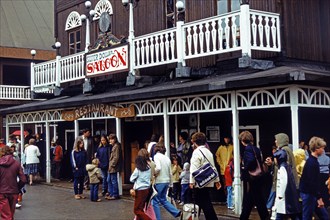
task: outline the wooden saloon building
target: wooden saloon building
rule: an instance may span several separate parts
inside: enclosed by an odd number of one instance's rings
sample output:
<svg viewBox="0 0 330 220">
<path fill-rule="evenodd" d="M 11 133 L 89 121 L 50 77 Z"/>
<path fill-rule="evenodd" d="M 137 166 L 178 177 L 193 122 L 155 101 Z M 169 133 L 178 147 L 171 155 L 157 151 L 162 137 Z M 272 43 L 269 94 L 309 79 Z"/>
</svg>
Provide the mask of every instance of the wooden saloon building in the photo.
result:
<svg viewBox="0 0 330 220">
<path fill-rule="evenodd" d="M 260 146 L 266 156 L 270 155 L 275 133 L 284 132 L 289 135 L 294 148 L 298 147 L 299 139 L 307 141 L 315 134 L 330 142 L 330 46 L 329 42 L 330 28 L 329 1 L 241 0 L 92 0 L 90 5 L 82 0 L 67 1 L 55 0 L 55 37 L 60 44 L 56 59 L 44 63 L 32 64 L 31 89 L 35 98 L 55 96 L 49 99 L 0 110 L 0 114 L 6 117 L 6 129 L 17 125 L 23 130 L 28 123 L 44 127 L 48 146 L 54 135 L 63 141 L 66 150 L 72 150 L 74 137 L 79 135 L 82 128 L 91 127 L 93 135 L 115 132 L 123 146 L 124 158 L 123 183 L 128 183 L 138 143 L 141 147 L 153 132 L 164 135 L 166 148 L 173 142 L 178 143 L 178 133 L 182 131 L 192 132 L 201 131 L 206 133 L 211 150 L 215 152 L 224 136 L 229 134 L 233 137 L 235 162 L 239 164 L 239 150 L 238 133 L 245 129 L 252 131 L 256 140 L 256 145 Z M 240 170 L 235 168 L 235 193 L 240 192 Z M 240 196 L 235 196 L 237 212 L 240 212 Z M 50 181 L 49 170 L 46 181 Z M 49 151 L 47 156 L 49 169 Z"/>
</svg>

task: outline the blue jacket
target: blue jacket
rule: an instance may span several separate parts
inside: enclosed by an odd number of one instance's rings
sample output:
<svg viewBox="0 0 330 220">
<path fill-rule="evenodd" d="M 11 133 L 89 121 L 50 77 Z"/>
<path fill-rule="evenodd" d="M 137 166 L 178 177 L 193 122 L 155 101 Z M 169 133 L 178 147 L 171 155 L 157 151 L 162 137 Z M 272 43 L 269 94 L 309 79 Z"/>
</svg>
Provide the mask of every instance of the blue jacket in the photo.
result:
<svg viewBox="0 0 330 220">
<path fill-rule="evenodd" d="M 299 188 L 300 192 L 307 194 L 310 194 L 314 196 L 318 199 L 321 197 L 320 190 L 320 171 L 319 164 L 317 158 L 312 155 L 310 155 L 305 164 L 303 170 L 302 176 L 301 176 Z"/>
<path fill-rule="evenodd" d="M 85 150 L 77 151 L 73 150 L 71 154 L 71 164 L 73 172 L 74 177 L 81 177 L 87 175 L 86 167 L 87 161 L 87 153 Z M 76 169 L 77 168 L 79 169 Z"/>
<path fill-rule="evenodd" d="M 250 175 L 248 171 L 256 170 L 257 164 L 255 156 L 256 153 L 256 155 L 260 165 L 262 165 L 263 162 L 261 160 L 261 153 L 260 149 L 256 147 L 251 145 L 247 145 L 244 150 L 243 159 L 243 167 L 244 167 L 242 171 L 242 180 L 246 181 L 250 181 Z M 255 150 L 255 153 L 254 152 Z"/>
<path fill-rule="evenodd" d="M 102 146 L 98 147 L 96 154 L 96 158 L 98 158 L 100 162 L 99 167 L 100 168 L 103 170 L 108 170 L 109 165 L 109 161 L 111 150 L 109 145 L 105 145 L 107 146 Z"/>
</svg>

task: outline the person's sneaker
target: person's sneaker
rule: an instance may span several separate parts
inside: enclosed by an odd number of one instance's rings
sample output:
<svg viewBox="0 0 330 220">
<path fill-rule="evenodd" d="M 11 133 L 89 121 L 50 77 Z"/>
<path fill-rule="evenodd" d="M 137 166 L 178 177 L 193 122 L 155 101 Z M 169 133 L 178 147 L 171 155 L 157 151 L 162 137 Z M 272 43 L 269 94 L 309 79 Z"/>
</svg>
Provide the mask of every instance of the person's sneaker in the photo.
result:
<svg viewBox="0 0 330 220">
<path fill-rule="evenodd" d="M 183 206 L 184 204 L 184 202 L 180 202 L 179 205 Z"/>
<path fill-rule="evenodd" d="M 97 199 L 96 202 L 101 202 L 102 200 L 101 199 Z"/>
<path fill-rule="evenodd" d="M 232 206 L 227 208 L 233 210 L 235 208 Z"/>
<path fill-rule="evenodd" d="M 18 203 L 17 202 L 15 206 L 17 210 L 18 208 L 22 207 L 20 206 L 23 206 Z"/>
</svg>

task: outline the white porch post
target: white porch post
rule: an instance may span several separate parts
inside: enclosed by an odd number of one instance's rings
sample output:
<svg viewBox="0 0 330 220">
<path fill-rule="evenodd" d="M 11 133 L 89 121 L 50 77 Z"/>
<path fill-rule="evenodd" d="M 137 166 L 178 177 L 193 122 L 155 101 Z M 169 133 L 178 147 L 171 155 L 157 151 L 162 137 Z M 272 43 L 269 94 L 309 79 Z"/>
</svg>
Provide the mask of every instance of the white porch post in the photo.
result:
<svg viewBox="0 0 330 220">
<path fill-rule="evenodd" d="M 184 21 L 177 21 L 176 23 L 177 43 L 177 48 L 178 64 L 181 64 L 182 66 L 186 66 L 185 60 L 184 58 L 184 54 L 185 50 L 184 49 L 185 41 L 184 36 L 184 32 L 182 27 L 184 23 Z"/>
<path fill-rule="evenodd" d="M 175 147 L 177 147 L 178 141 L 178 136 L 179 132 L 178 127 L 178 115 L 175 115 L 175 144 L 174 142 Z"/>
<path fill-rule="evenodd" d="M 29 144 L 27 143 L 25 143 L 24 132 L 24 126 L 22 122 L 22 116 L 21 116 L 20 131 L 20 139 L 22 148 L 24 148 L 25 144 Z"/>
<path fill-rule="evenodd" d="M 134 32 L 134 19 L 133 12 L 134 8 L 133 6 L 133 2 L 132 0 L 129 4 L 129 34 L 128 38 L 129 44 L 129 56 L 130 60 L 129 67 L 130 70 L 129 71 L 130 74 L 135 75 L 135 69 L 134 71 L 135 62 L 135 58 L 134 45 L 133 41 L 135 37 Z"/>
<path fill-rule="evenodd" d="M 51 182 L 51 169 L 50 152 L 50 131 L 48 119 L 47 119 L 45 123 L 46 131 L 46 182 L 49 183 Z"/>
<path fill-rule="evenodd" d="M 245 56 L 251 57 L 251 40 L 250 21 L 249 4 L 242 4 L 240 7 L 240 42 L 242 50 L 242 54 L 243 58 Z"/>
<path fill-rule="evenodd" d="M 6 116 L 6 120 L 5 118 L 6 122 L 6 126 L 5 124 L 6 128 L 6 130 L 5 133 L 6 131 L 5 136 L 5 143 L 6 145 L 9 141 L 9 118 L 7 114 Z"/>
<path fill-rule="evenodd" d="M 235 214 L 239 214 L 241 213 L 242 205 L 241 182 L 240 177 L 240 152 L 238 136 L 239 134 L 239 119 L 237 107 L 236 97 L 236 93 L 234 90 L 231 94 L 232 115 L 233 121 L 233 129 L 232 133 L 233 137 L 234 155 L 234 184 L 233 182 L 234 188 L 234 196 Z"/>
<path fill-rule="evenodd" d="M 121 125 L 121 120 L 120 118 L 116 118 L 116 135 L 119 142 L 121 143 L 122 138 Z M 122 195 L 123 194 L 122 183 L 122 177 L 121 172 L 119 172 L 117 173 L 118 185 L 119 191 L 119 195 Z"/>
<path fill-rule="evenodd" d="M 293 150 L 298 149 L 299 147 L 299 129 L 298 110 L 298 91 L 297 87 L 290 87 L 290 97 L 291 115 L 291 120 L 292 136 L 292 140 Z"/>
<path fill-rule="evenodd" d="M 55 86 L 58 87 L 60 87 L 61 79 L 61 63 L 60 61 L 61 57 L 57 51 L 56 59 L 56 66 L 55 70 L 56 74 L 55 73 L 56 77 L 56 82 Z M 60 42 L 55 42 L 58 43 Z M 59 49 L 56 50 L 58 51 Z"/>
<path fill-rule="evenodd" d="M 163 117 L 164 123 L 164 142 L 166 150 L 166 154 L 169 158 L 170 156 L 170 144 L 169 137 L 170 139 L 169 134 L 169 117 L 167 111 L 167 101 L 165 98 L 164 105 L 164 113 Z"/>
<path fill-rule="evenodd" d="M 78 120 L 74 120 L 74 124 L 75 134 L 75 138 L 79 136 L 79 121 Z"/>
</svg>

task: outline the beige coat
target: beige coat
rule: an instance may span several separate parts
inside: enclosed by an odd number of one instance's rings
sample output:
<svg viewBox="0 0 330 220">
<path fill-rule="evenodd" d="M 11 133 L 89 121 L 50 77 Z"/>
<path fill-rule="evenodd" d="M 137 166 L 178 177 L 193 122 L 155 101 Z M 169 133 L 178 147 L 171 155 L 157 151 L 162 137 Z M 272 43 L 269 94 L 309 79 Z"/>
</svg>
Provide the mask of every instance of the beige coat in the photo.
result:
<svg viewBox="0 0 330 220">
<path fill-rule="evenodd" d="M 96 165 L 92 164 L 87 164 L 86 167 L 86 169 L 88 173 L 90 184 L 95 184 L 100 183 L 100 179 L 102 179 L 102 176 L 101 171 Z"/>
<path fill-rule="evenodd" d="M 109 173 L 113 173 L 120 172 L 121 168 L 122 158 L 122 152 L 121 145 L 118 141 L 117 144 L 116 142 L 112 148 L 112 149 L 109 161 L 109 167 L 108 171 Z"/>
</svg>

